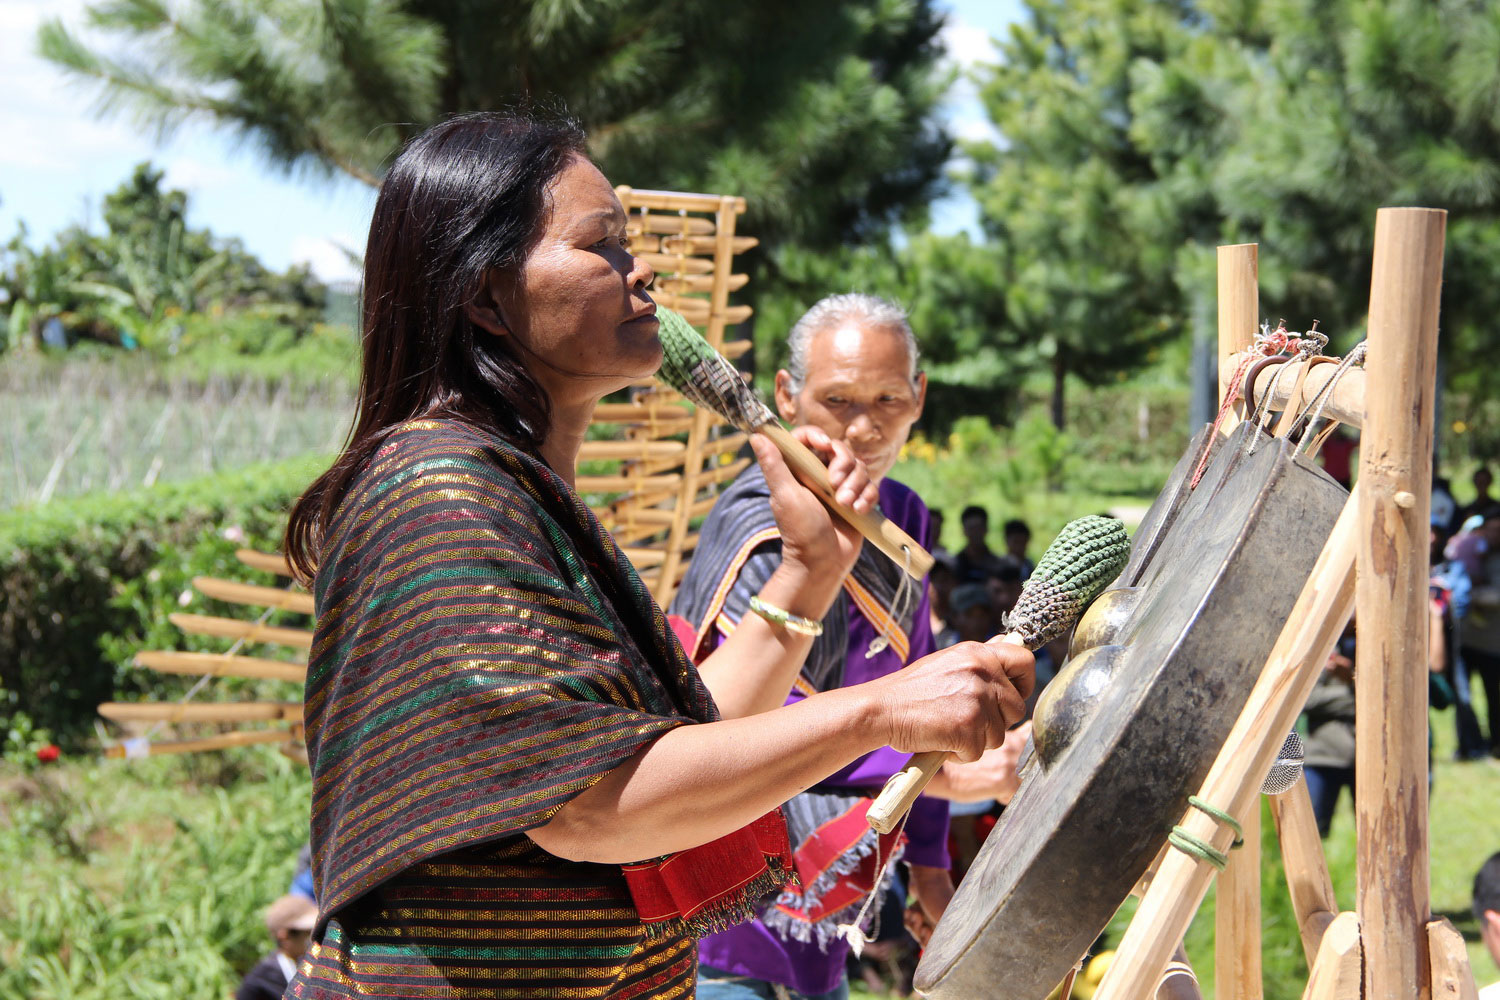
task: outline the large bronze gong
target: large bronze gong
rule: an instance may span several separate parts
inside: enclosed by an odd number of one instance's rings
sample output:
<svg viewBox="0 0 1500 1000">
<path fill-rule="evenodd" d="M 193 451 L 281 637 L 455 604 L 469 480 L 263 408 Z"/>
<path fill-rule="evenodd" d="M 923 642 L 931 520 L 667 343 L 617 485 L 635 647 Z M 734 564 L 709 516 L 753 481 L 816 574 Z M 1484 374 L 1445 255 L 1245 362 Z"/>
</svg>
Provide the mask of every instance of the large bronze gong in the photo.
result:
<svg viewBox="0 0 1500 1000">
<path fill-rule="evenodd" d="M 1348 495 L 1345 490 L 1287 443 L 1245 424 L 1215 447 L 1197 489 L 1187 489 L 1208 429 L 1192 443 L 1133 540 L 1131 561 L 1114 590 L 1104 593 L 1079 624 L 1069 661 L 1036 706 L 1034 759 L 1023 768 L 1023 783 L 959 887 L 922 958 L 915 981 L 919 991 L 934 998 L 1043 1000 L 1095 940 L 1161 849 L 1226 739 Z M 1257 447 L 1247 455 L 1246 443 L 1255 434 Z"/>
</svg>

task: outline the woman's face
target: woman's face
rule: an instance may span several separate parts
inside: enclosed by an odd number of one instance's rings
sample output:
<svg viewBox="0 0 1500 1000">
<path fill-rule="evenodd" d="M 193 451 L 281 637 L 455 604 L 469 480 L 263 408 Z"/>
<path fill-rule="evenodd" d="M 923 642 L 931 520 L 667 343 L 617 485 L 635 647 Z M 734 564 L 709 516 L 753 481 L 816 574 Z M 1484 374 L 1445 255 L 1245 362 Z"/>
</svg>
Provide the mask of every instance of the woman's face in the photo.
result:
<svg viewBox="0 0 1500 1000">
<path fill-rule="evenodd" d="M 625 235 L 626 215 L 614 191 L 600 171 L 588 160 L 575 156 L 548 185 L 550 208 L 543 232 L 521 268 L 513 274 L 494 273 L 490 287 L 503 327 L 492 331 L 514 339 L 522 349 L 515 352 L 559 408 L 589 403 L 659 369 L 662 355 L 654 304 L 645 289 L 655 275 L 649 266 L 628 250 Z"/>
</svg>

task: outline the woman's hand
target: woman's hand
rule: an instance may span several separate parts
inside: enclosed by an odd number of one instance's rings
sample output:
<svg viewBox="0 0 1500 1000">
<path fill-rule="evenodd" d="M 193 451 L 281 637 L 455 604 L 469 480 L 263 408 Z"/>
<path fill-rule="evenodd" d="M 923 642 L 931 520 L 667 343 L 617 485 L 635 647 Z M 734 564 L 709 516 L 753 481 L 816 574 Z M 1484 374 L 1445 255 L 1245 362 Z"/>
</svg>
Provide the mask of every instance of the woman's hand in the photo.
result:
<svg viewBox="0 0 1500 1000">
<path fill-rule="evenodd" d="M 835 575 L 841 580 L 858 558 L 863 539 L 855 528 L 828 510 L 821 500 L 794 477 L 777 447 L 765 435 L 755 434 L 749 439 L 769 485 L 771 508 L 781 534 L 783 563 L 823 578 Z M 825 462 L 837 499 L 862 513 L 873 509 L 878 499 L 878 486 L 845 442 L 832 439 L 815 427 L 797 427 L 792 434 Z"/>
<path fill-rule="evenodd" d="M 901 671 L 857 687 L 866 689 L 875 699 L 891 747 L 905 752 L 950 751 L 962 761 L 976 761 L 987 750 L 1004 744 L 1008 730 L 1026 716 L 1025 700 L 1034 686 L 1035 658 L 1024 647 L 1011 643 L 962 642 L 922 658 Z"/>
</svg>

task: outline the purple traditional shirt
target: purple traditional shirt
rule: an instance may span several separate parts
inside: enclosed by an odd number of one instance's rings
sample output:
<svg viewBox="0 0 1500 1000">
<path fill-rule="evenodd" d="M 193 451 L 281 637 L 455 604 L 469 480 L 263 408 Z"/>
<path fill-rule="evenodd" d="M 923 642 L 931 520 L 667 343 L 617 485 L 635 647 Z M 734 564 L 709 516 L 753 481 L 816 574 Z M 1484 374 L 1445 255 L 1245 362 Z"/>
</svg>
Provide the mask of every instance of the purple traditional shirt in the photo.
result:
<svg viewBox="0 0 1500 1000">
<path fill-rule="evenodd" d="M 780 544 L 774 531 L 736 514 L 732 486 L 705 524 L 693 567 L 710 549 L 735 553 L 723 578 L 714 579 L 706 558 L 698 580 L 691 569 L 672 608 L 695 624 L 702 621 L 700 651 L 715 647 L 748 611 L 748 602 L 780 563 Z M 804 994 L 827 993 L 843 980 L 849 946 L 842 938 L 829 943 L 825 952 L 816 941 L 788 940 L 757 919 L 700 940 L 699 963 L 723 971 L 778 983 Z M 900 603 L 915 602 L 909 628 L 871 657 L 866 653 L 883 634 L 871 618 L 883 612 L 858 585 L 849 582 L 824 624 L 842 621 L 847 629 L 847 651 L 841 664 L 841 681 L 827 679 L 828 665 L 809 664 L 786 700 L 788 705 L 829 687 L 846 687 L 886 676 L 934 650 L 925 578 Z M 908 839 L 904 860 L 916 864 L 947 869 L 948 801 L 922 795 L 913 806 L 905 828 Z M 909 755 L 886 746 L 859 758 L 818 784 L 823 789 L 874 793 L 907 762 Z M 926 538 L 929 516 L 925 505 L 911 489 L 887 477 L 879 486 L 879 506 L 885 516 L 915 539 Z M 754 465 L 740 478 L 753 488 L 759 470 Z M 711 605 L 695 599 L 692 591 L 714 593 Z"/>
</svg>

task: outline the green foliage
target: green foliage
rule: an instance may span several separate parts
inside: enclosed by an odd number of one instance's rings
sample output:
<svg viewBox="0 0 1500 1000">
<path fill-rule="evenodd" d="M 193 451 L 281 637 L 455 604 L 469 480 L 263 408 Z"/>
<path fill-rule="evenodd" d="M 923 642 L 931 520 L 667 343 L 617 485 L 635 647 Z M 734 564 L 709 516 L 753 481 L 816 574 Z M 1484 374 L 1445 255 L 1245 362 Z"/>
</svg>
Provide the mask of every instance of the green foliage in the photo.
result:
<svg viewBox="0 0 1500 1000">
<path fill-rule="evenodd" d="M 219 239 L 207 230 L 192 230 L 186 225 L 187 194 L 162 187 L 163 172 L 142 162 L 119 188 L 105 196 L 102 235 L 75 226 L 61 232 L 50 247 L 35 250 L 27 245 L 24 225 L 0 255 L 0 284 L 9 310 L 7 341 L 18 346 L 39 339 L 44 324 L 54 318 L 62 322 L 70 340 L 85 337 L 169 355 L 179 349 L 185 316 L 206 311 L 219 321 L 238 310 L 253 309 L 261 318 L 273 318 L 293 337 L 302 335 L 322 313 L 326 292 L 305 266 L 295 266 L 283 275 L 268 270 L 235 239 Z"/>
<path fill-rule="evenodd" d="M 77 747 L 91 726 L 97 702 L 146 695 L 167 699 L 185 690 L 187 680 L 131 667 L 130 658 L 143 647 L 223 651 L 224 641 L 182 635 L 166 618 L 177 610 L 244 616 L 193 594 L 190 581 L 197 574 L 244 578 L 252 575 L 232 555 L 238 547 L 277 548 L 290 503 L 324 466 L 320 460 L 302 459 L 273 466 L 254 466 L 194 482 L 122 494 L 103 494 L 0 513 L 0 731 L 34 725 L 50 729 L 65 748 Z M 258 696 L 272 692 L 255 682 L 220 682 Z M 296 693 L 275 687 L 277 698 Z"/>
<path fill-rule="evenodd" d="M 102 112 L 126 114 L 162 133 L 193 117 L 251 140 L 279 167 L 345 173 L 374 184 L 406 141 L 447 115 L 531 103 L 564 105 L 587 126 L 593 154 L 612 180 L 679 189 L 741 192 L 752 199 L 747 228 L 765 240 L 828 245 L 849 234 L 879 231 L 899 214 L 925 203 L 949 153 L 949 141 L 930 121 L 946 82 L 937 70 L 939 18 L 930 0 L 873 0 L 817 5 L 778 0 L 750 5 L 687 0 L 621 0 L 607 5 L 535 0 L 498 5 L 455 4 L 425 0 L 273 0 L 248 6 L 199 0 L 169 7 L 153 0 L 92 3 L 85 17 L 87 38 L 56 20 L 44 24 L 38 41 L 42 54 L 69 72 L 99 85 Z"/>
<path fill-rule="evenodd" d="M 298 849 L 307 837 L 309 785 L 306 769 L 265 748 L 176 758 L 55 765 L 22 775 L 0 763 L 0 853 L 8 859 L 8 886 L 0 901 L 0 997 L 75 998 L 229 997 L 246 971 L 272 947 L 259 914 L 290 885 Z"/>
</svg>

